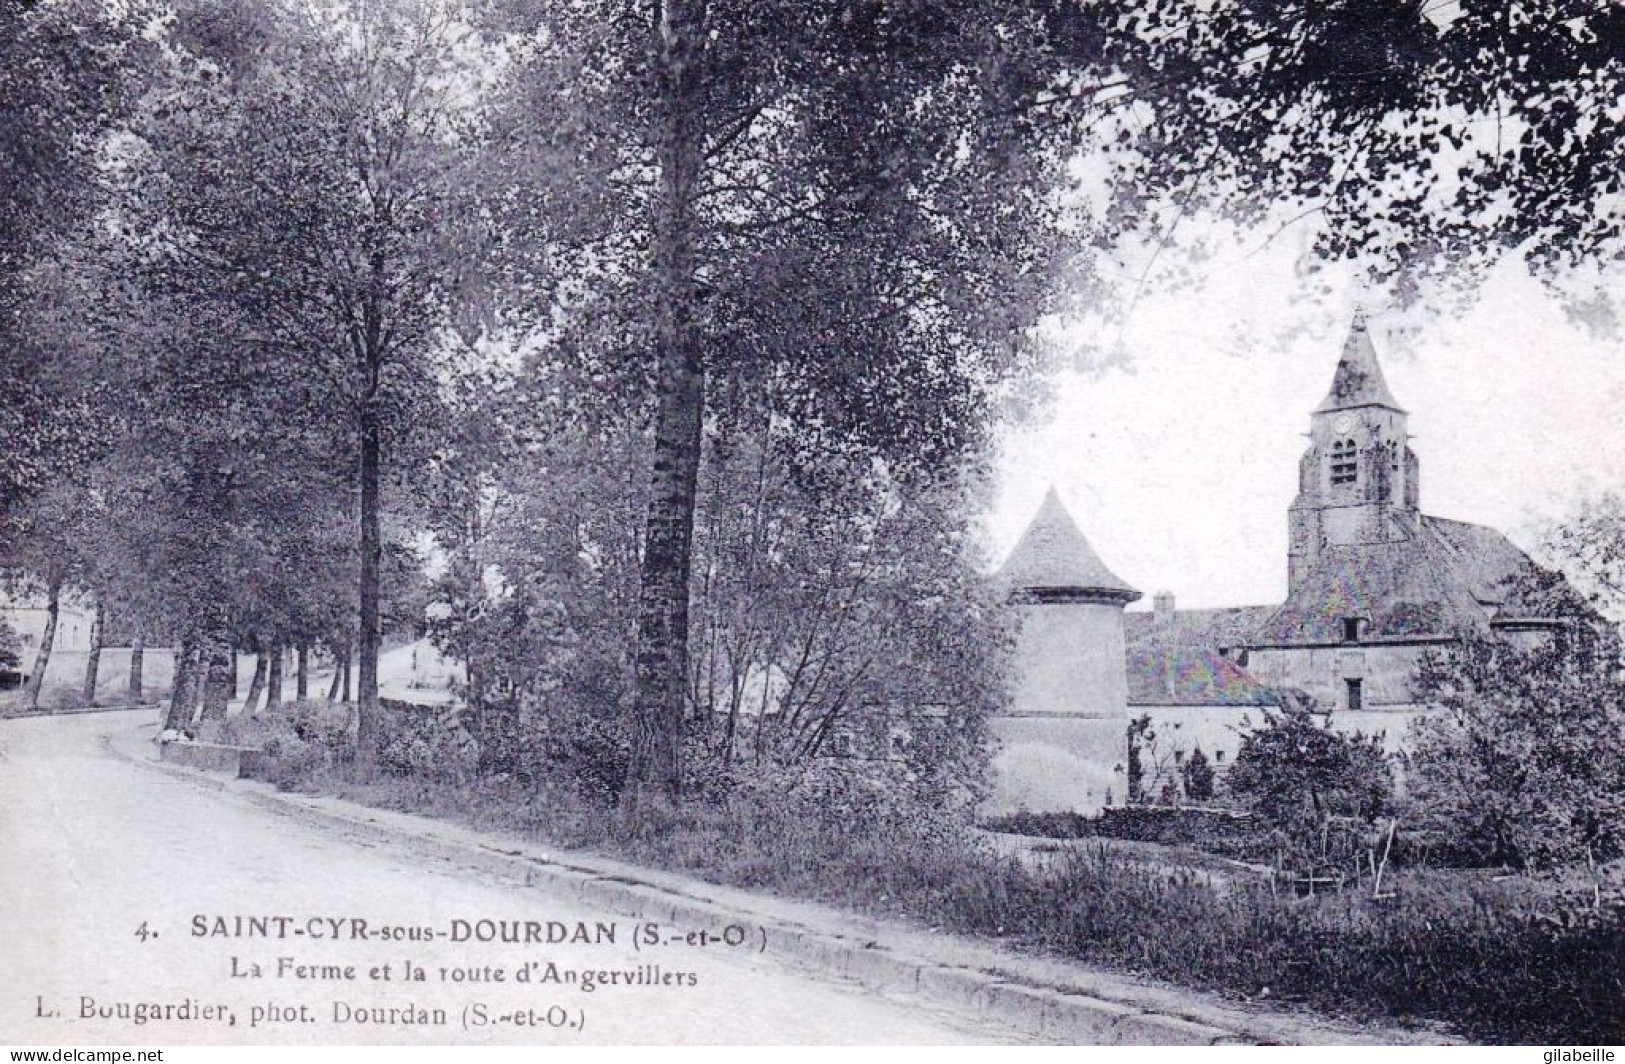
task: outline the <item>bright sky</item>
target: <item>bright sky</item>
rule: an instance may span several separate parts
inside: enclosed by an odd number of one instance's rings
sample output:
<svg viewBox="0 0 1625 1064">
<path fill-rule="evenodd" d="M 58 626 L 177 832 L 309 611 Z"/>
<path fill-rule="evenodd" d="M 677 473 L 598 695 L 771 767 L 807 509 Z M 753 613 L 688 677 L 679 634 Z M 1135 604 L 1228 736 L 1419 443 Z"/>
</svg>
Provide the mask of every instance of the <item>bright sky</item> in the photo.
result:
<svg viewBox="0 0 1625 1064">
<path fill-rule="evenodd" d="M 1198 269 L 1200 276 L 1181 291 L 1143 294 L 1124 325 L 1078 324 L 1065 338 L 1074 348 L 1117 350 L 1112 362 L 1062 374 L 1051 420 L 1006 434 L 1001 458 L 998 503 L 989 520 L 990 544 L 1001 562 L 1052 483 L 1107 565 L 1146 595 L 1171 590 L 1182 607 L 1276 603 L 1285 596 L 1287 521 L 1311 410 L 1327 392 L 1355 304 L 1365 302 L 1377 351 L 1393 393 L 1410 414 L 1411 441 L 1420 461 L 1422 506 L 1426 513 L 1492 525 L 1536 551 L 1547 523 L 1564 518 L 1585 494 L 1625 485 L 1625 347 L 1568 321 L 1560 304 L 1515 267 L 1492 274 L 1480 300 L 1467 311 L 1399 311 L 1362 293 L 1347 277 L 1299 274 L 1301 238 L 1266 247 L 1238 248 Z M 1625 296 L 1625 278 L 1615 278 L 1614 295 Z"/>
</svg>

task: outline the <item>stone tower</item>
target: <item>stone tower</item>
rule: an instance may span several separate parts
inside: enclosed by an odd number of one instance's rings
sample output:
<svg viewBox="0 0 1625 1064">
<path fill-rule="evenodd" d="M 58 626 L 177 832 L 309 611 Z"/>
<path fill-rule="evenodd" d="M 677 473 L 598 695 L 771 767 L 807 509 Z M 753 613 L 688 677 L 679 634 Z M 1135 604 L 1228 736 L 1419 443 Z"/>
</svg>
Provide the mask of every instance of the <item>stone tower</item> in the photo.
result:
<svg viewBox="0 0 1625 1064">
<path fill-rule="evenodd" d="M 1355 315 L 1329 393 L 1311 415 L 1310 444 L 1300 463 L 1298 495 L 1289 511 L 1289 594 L 1297 589 L 1328 547 L 1371 545 L 1413 536 L 1419 507 L 1419 462 L 1408 444 L 1407 413 L 1396 403 L 1385 381 L 1362 313 Z"/>
<path fill-rule="evenodd" d="M 1126 711 L 1127 689 L 1123 608 L 1141 594 L 1112 573 L 1094 552 L 1052 488 L 999 574 L 1020 617 L 1010 713 L 1015 716 L 1121 717 Z"/>
</svg>

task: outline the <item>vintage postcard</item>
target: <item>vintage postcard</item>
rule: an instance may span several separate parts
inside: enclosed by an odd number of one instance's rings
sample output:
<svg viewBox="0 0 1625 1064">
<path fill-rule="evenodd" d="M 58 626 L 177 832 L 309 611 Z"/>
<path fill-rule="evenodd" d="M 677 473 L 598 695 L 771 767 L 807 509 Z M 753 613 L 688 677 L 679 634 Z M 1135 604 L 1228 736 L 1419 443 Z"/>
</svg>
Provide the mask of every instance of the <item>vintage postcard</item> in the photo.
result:
<svg viewBox="0 0 1625 1064">
<path fill-rule="evenodd" d="M 1624 9 L 1617 3 L 855 0 L 25 0 L 0 5 L 0 1035 L 16 1061 L 106 1047 L 956 1044 L 1543 1046 L 1546 1064 L 1608 1061 L 1625 1036 L 1625 344 Z"/>
</svg>

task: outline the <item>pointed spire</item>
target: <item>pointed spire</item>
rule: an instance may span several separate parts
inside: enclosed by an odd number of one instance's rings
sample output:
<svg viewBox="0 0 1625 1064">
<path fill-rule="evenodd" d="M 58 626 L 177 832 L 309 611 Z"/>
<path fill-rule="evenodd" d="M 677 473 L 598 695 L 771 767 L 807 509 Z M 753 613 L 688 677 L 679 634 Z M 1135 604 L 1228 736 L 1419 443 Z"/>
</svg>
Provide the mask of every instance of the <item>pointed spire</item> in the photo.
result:
<svg viewBox="0 0 1625 1064">
<path fill-rule="evenodd" d="M 1314 412 L 1319 413 L 1365 406 L 1381 406 L 1403 413 L 1389 389 L 1382 373 L 1368 330 L 1364 309 L 1356 311 L 1329 393 Z"/>
<path fill-rule="evenodd" d="M 1140 593 L 1110 571 L 1092 548 L 1051 485 L 1040 508 L 1000 571 L 1000 577 L 1013 588 L 1031 591 L 1067 591 L 1070 598 L 1126 603 L 1139 599 Z"/>
</svg>

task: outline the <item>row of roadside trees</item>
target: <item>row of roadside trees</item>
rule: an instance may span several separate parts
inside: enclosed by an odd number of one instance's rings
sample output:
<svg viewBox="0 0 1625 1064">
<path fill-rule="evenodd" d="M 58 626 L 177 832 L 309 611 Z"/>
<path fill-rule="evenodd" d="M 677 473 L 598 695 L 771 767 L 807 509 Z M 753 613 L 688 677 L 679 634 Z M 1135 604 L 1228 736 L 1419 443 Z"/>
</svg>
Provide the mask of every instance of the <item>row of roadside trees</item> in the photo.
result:
<svg viewBox="0 0 1625 1064">
<path fill-rule="evenodd" d="M 357 662 L 359 770 L 373 770 L 381 741 L 377 662 L 384 631 L 424 618 L 413 574 L 435 573 L 437 635 L 470 665 L 470 689 L 517 718 L 590 690 L 625 748 L 621 798 L 632 809 L 680 797 L 696 720 L 725 761 L 742 756 L 747 719 L 756 749 L 814 750 L 865 706 L 930 705 L 978 718 L 996 701 L 998 640 L 976 582 L 970 531 L 999 419 L 1036 408 L 1049 358 L 1035 327 L 1081 293 L 1108 296 L 1096 265 L 1126 240 L 1172 244 L 1191 211 L 1225 208 L 1245 220 L 1286 209 L 1323 218 L 1324 249 L 1361 256 L 1403 291 L 1443 266 L 1465 272 L 1517 253 L 1543 272 L 1619 256 L 1618 218 L 1601 209 L 1620 161 L 1618 9 L 1548 0 L 1511 19 L 1497 5 L 1154 3 L 858 2 L 453 3 L 3 0 L 0 108 L 7 124 L 0 185 L 1 441 L 8 455 L 0 507 L 9 559 L 48 587 L 87 589 L 140 638 L 176 644 L 183 691 L 228 667 L 231 647 L 329 646 Z M 1077 188 L 1104 166 L 1109 189 Z"/>
</svg>

